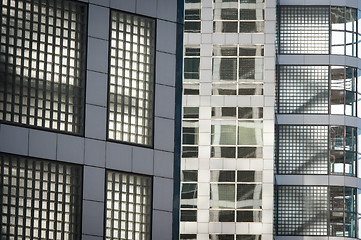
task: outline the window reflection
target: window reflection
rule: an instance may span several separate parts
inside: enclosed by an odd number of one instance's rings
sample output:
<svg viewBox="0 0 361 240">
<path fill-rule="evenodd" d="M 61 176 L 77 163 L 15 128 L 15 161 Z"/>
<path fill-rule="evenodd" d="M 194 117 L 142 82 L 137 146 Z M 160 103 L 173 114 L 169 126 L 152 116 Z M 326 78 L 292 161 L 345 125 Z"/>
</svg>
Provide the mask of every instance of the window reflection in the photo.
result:
<svg viewBox="0 0 361 240">
<path fill-rule="evenodd" d="M 211 221 L 220 222 L 234 221 L 241 222 L 260 222 L 262 215 L 261 208 L 262 210 L 262 173 L 255 171 L 235 171 L 211 170 L 210 201 L 210 206 L 212 210 L 210 212 Z"/>
</svg>

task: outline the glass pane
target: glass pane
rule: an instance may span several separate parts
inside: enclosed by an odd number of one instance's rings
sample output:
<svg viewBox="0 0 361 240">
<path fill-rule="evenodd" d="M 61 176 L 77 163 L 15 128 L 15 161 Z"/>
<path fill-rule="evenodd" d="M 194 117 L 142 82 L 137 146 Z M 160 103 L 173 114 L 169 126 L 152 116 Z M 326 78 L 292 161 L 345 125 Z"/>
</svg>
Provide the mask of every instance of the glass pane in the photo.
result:
<svg viewBox="0 0 361 240">
<path fill-rule="evenodd" d="M 184 26 L 184 32 L 195 33 L 199 33 L 200 31 L 201 25 L 200 21 L 185 21 Z"/>
<path fill-rule="evenodd" d="M 345 146 L 345 150 L 348 151 L 352 151 L 356 152 L 357 133 L 357 129 L 355 128 L 346 126 L 345 128 L 346 128 Z"/>
<path fill-rule="evenodd" d="M 264 32 L 264 21 L 258 21 L 250 22 L 242 21 L 239 26 L 240 30 L 239 29 L 240 33 L 257 33 Z"/>
<path fill-rule="evenodd" d="M 210 222 L 234 222 L 235 220 L 235 212 L 233 211 L 224 211 L 210 210 L 209 212 Z"/>
<path fill-rule="evenodd" d="M 331 44 L 332 42 L 331 50 L 331 54 L 341 54 L 341 55 L 345 54 L 345 46 L 344 48 L 345 42 L 345 32 L 337 31 L 332 31 L 332 35 Z"/>
<path fill-rule="evenodd" d="M 210 187 L 210 207 L 213 208 L 229 208 L 234 209 L 235 207 L 235 185 L 233 184 L 211 184 Z"/>
<path fill-rule="evenodd" d="M 331 89 L 338 90 L 344 90 L 345 86 L 344 87 L 345 75 L 345 71 L 344 67 L 336 66 L 331 66 Z"/>
<path fill-rule="evenodd" d="M 262 185 L 260 184 L 237 184 L 237 208 L 240 209 L 261 209 L 262 207 Z"/>
<path fill-rule="evenodd" d="M 200 9 L 185 9 L 185 17 L 184 15 L 185 20 L 200 20 Z"/>
<path fill-rule="evenodd" d="M 193 145 L 197 145 L 198 143 L 198 121 L 187 121 L 183 120 L 183 126 L 182 130 L 183 136 L 182 143 L 184 144 Z"/>
<path fill-rule="evenodd" d="M 215 170 L 211 170 L 211 176 L 210 181 L 213 182 L 235 182 L 235 171 L 224 171 L 226 170 L 219 171 Z"/>
<path fill-rule="evenodd" d="M 217 33 L 237 33 L 238 23 L 239 22 L 226 22 L 218 21 L 213 23 L 214 32 Z"/>
<path fill-rule="evenodd" d="M 184 58 L 184 79 L 199 79 L 199 69 L 200 59 L 198 58 Z"/>
<path fill-rule="evenodd" d="M 212 118 L 235 118 L 236 116 L 236 108 L 234 107 L 212 107 Z"/>
<path fill-rule="evenodd" d="M 237 59 L 235 58 L 213 58 L 213 81 L 236 81 L 237 79 Z"/>
<path fill-rule="evenodd" d="M 195 183 L 182 183 L 181 198 L 181 208 L 196 208 L 197 206 L 197 184 Z"/>
<path fill-rule="evenodd" d="M 239 107 L 238 110 L 238 118 L 241 119 L 254 119 L 263 118 L 263 108 L 261 107 Z"/>
<path fill-rule="evenodd" d="M 237 174 L 237 182 L 262 182 L 262 172 L 258 171 L 238 171 Z"/>
<path fill-rule="evenodd" d="M 238 89 L 238 95 L 263 95 L 263 84 L 239 84 Z"/>
<path fill-rule="evenodd" d="M 261 120 L 256 120 L 252 121 L 239 121 L 238 124 L 238 145 L 262 145 L 263 139 L 263 124 Z"/>
<path fill-rule="evenodd" d="M 212 95 L 237 95 L 237 84 L 235 83 L 233 84 L 212 84 Z"/>
<path fill-rule="evenodd" d="M 345 8 L 343 7 L 331 7 L 331 28 L 334 30 L 340 30 L 344 31 L 345 27 Z"/>
<path fill-rule="evenodd" d="M 212 121 L 211 132 L 211 141 L 212 145 L 236 145 L 236 122 L 232 121 Z"/>
<path fill-rule="evenodd" d="M 183 118 L 199 118 L 199 108 L 197 107 L 184 107 L 183 110 Z"/>
<path fill-rule="evenodd" d="M 236 147 L 211 147 L 211 157 L 214 158 L 235 158 L 236 156 Z"/>
<path fill-rule="evenodd" d="M 197 211 L 195 210 L 181 210 L 181 214 L 180 221 L 191 222 L 196 222 L 197 220 Z"/>
<path fill-rule="evenodd" d="M 238 153 L 237 158 L 262 158 L 263 156 L 263 148 L 261 147 L 239 147 L 237 148 Z"/>
<path fill-rule="evenodd" d="M 183 170 L 182 173 L 181 180 L 184 182 L 197 182 L 198 176 L 198 171 L 196 170 Z"/>
<path fill-rule="evenodd" d="M 343 175 L 344 173 L 344 151 L 330 151 L 330 165 L 331 163 L 330 169 L 331 173 L 336 174 Z"/>
<path fill-rule="evenodd" d="M 346 7 L 346 30 L 349 31 L 353 32 L 357 32 L 357 27 L 356 29 L 357 21 L 357 9 L 353 8 L 350 8 Z"/>
<path fill-rule="evenodd" d="M 237 211 L 237 222 L 261 222 L 262 220 L 262 212 L 260 211 Z"/>
<path fill-rule="evenodd" d="M 339 91 L 331 90 L 331 97 L 330 101 L 331 107 L 331 114 L 344 114 L 344 110 L 345 92 L 343 91 Z"/>
<path fill-rule="evenodd" d="M 198 156 L 198 146 L 194 147 L 184 146 L 182 148 L 182 158 L 197 158 Z"/>
</svg>

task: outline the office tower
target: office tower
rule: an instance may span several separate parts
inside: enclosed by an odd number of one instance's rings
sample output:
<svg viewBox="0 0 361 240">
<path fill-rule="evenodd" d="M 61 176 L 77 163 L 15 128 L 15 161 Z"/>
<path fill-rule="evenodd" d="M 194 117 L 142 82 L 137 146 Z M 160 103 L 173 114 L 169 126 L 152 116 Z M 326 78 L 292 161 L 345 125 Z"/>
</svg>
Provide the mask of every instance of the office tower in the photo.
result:
<svg viewBox="0 0 361 240">
<path fill-rule="evenodd" d="M 275 59 L 276 23 L 276 0 L 185 0 L 185 7 L 183 106 L 183 122 L 181 190 L 181 212 L 180 239 L 215 240 L 271 240 L 273 236 L 274 147 Z"/>
<path fill-rule="evenodd" d="M 320 240 L 329 239 L 360 238 L 359 175 L 360 177 L 359 159 L 360 113 L 360 51 L 361 15 L 359 10 L 361 6 L 359 1 L 287 1 L 281 1 L 278 10 L 278 31 L 277 91 L 275 172 L 276 176 L 275 199 L 275 220 L 274 225 L 276 239 L 314 239 Z"/>
<path fill-rule="evenodd" d="M 181 89 L 183 17 L 183 2 L 174 0 L 81 0 L 77 1 L 59 0 L 1 0 L 0 71 L 0 220 L 1 226 L 0 239 L 130 239 L 139 240 L 160 239 L 168 240 L 178 235 L 178 211 L 173 212 L 173 199 L 178 199 L 180 157 L 179 152 L 180 126 L 181 98 L 175 95 Z"/>
</svg>

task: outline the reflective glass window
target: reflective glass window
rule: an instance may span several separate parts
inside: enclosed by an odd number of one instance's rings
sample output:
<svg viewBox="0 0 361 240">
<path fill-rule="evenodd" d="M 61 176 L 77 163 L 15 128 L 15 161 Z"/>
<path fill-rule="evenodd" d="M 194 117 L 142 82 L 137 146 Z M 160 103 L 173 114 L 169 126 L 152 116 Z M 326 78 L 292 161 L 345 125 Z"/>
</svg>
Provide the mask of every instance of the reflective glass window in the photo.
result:
<svg viewBox="0 0 361 240">
<path fill-rule="evenodd" d="M 186 0 L 184 5 L 185 9 L 184 24 L 184 32 L 187 33 L 200 33 L 201 31 L 201 1 L 197 0 Z"/>
<path fill-rule="evenodd" d="M 197 44 L 197 46 L 185 46 L 184 61 L 184 66 L 183 91 L 184 95 L 197 95 L 199 94 L 199 90 L 200 68 L 200 48 Z"/>
</svg>

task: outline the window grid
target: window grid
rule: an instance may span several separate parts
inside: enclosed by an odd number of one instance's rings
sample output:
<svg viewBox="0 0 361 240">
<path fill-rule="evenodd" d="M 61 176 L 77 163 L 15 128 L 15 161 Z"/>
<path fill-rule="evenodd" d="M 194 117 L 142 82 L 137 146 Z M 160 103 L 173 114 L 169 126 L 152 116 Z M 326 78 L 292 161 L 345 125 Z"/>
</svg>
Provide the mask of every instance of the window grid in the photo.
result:
<svg viewBox="0 0 361 240">
<path fill-rule="evenodd" d="M 183 89 L 183 94 L 186 95 L 199 95 L 199 91 L 200 69 L 200 46 L 198 45 L 187 45 L 186 47 L 185 45 L 184 60 L 184 68 Z"/>
<path fill-rule="evenodd" d="M 199 107 L 184 107 L 183 109 L 182 134 L 182 158 L 196 158 L 198 157 L 199 123 Z"/>
<path fill-rule="evenodd" d="M 248 1 L 236 1 L 214 0 L 213 5 L 213 31 L 216 33 L 260 33 L 264 32 L 264 0 Z"/>
<path fill-rule="evenodd" d="M 210 222 L 262 222 L 262 172 L 256 171 L 238 171 L 216 170 L 211 170 L 210 175 L 211 175 L 210 186 Z"/>
<path fill-rule="evenodd" d="M 328 110 L 329 66 L 301 66 L 279 65 L 279 77 L 278 112 L 282 114 L 297 114 L 301 113 L 324 114 L 328 114 Z"/>
<path fill-rule="evenodd" d="M 276 229 L 276 235 L 283 236 L 281 235 L 286 235 L 325 236 L 328 234 L 328 186 L 277 186 L 277 201 L 276 217 L 277 221 L 275 225 Z"/>
<path fill-rule="evenodd" d="M 111 11 L 111 20 L 110 75 L 109 98 L 108 121 L 108 138 L 114 140 L 150 146 L 153 144 L 153 100 L 154 78 L 154 55 L 155 21 L 151 19 L 121 12 L 115 11 Z"/>
<path fill-rule="evenodd" d="M 0 221 L 2 230 L 0 234 L 0 239 L 80 239 L 81 235 L 82 171 L 80 167 L 73 165 L 56 162 L 52 162 L 21 157 L 1 153 L 0 190 L 2 196 L 0 199 L 1 212 Z"/>
<path fill-rule="evenodd" d="M 185 1 L 185 5 L 184 28 L 184 32 L 187 33 L 200 33 L 201 31 L 201 9 L 202 9 L 200 0 L 187 0 Z"/>
<path fill-rule="evenodd" d="M 182 170 L 181 181 L 181 196 L 180 205 L 181 213 L 181 217 L 180 221 L 185 222 L 196 222 L 197 220 L 197 213 L 198 185 L 198 171 L 196 170 Z"/>
<path fill-rule="evenodd" d="M 213 107 L 212 110 L 211 133 L 211 158 L 262 158 L 263 154 L 263 108 L 259 107 L 241 107 L 237 108 L 231 107 Z"/>
<path fill-rule="evenodd" d="M 277 168 L 278 174 L 328 174 L 328 143 L 329 135 L 327 126 L 302 126 L 282 125 L 278 125 L 276 137 L 277 139 Z"/>
<path fill-rule="evenodd" d="M 290 6 L 280 6 L 280 25 L 279 27 L 280 41 L 279 45 L 281 54 L 329 54 L 329 23 L 330 7 Z"/>
<path fill-rule="evenodd" d="M 218 45 L 214 45 L 213 50 L 212 69 L 213 73 L 212 82 L 212 95 L 263 95 L 264 61 L 264 45 L 232 45 L 228 46 Z"/>
<path fill-rule="evenodd" d="M 147 240 L 151 239 L 151 222 L 152 200 L 152 182 L 150 177 L 143 176 L 119 172 L 107 171 L 106 174 L 107 178 L 106 187 L 106 208 L 105 239 L 108 240 L 118 239 L 139 240 Z"/>
<path fill-rule="evenodd" d="M 85 5 L 70 1 L 41 0 L 31 2 L 24 0 L 3 0 L 1 4 L 1 31 L 0 50 L 1 54 L 0 61 L 0 75 L 2 79 L 0 83 L 0 120 L 10 122 L 45 128 L 82 135 L 83 130 L 84 110 L 84 85 L 85 81 L 86 57 L 87 14 Z"/>
</svg>

